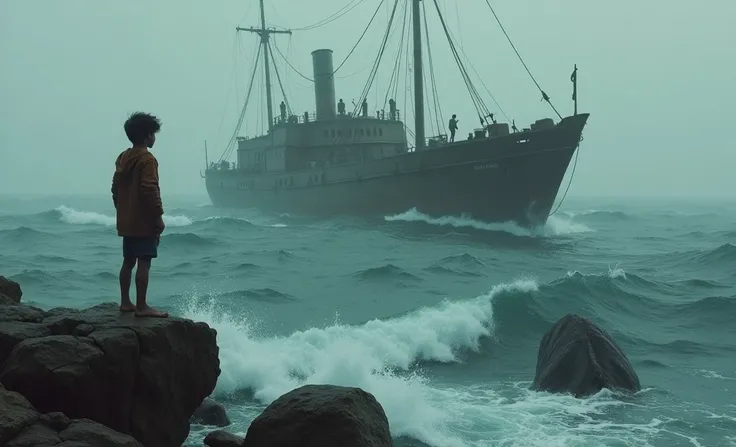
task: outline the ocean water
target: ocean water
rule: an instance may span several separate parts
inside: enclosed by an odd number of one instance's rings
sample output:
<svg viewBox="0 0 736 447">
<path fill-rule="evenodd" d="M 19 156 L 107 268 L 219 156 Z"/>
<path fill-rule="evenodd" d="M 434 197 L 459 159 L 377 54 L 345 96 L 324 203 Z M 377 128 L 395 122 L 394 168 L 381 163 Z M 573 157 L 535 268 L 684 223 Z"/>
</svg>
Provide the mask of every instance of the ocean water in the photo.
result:
<svg viewBox="0 0 736 447">
<path fill-rule="evenodd" d="M 150 300 L 177 315 L 204 321 L 217 328 L 222 371 L 214 397 L 225 404 L 234 424 L 228 430 L 242 434 L 267 403 L 304 382 L 359 386 L 374 394 L 386 411 L 396 446 L 736 446 L 736 202 L 568 199 L 546 227 L 531 232 L 510 224 L 488 224 L 461 217 L 429 218 L 413 211 L 370 221 L 353 219 L 314 220 L 285 215 L 266 215 L 253 210 L 231 211 L 213 209 L 206 197 L 165 197 L 167 229 L 151 273 Z M 109 197 L 4 197 L 0 198 L 0 272 L 22 284 L 25 302 L 48 308 L 56 306 L 83 307 L 118 299 L 117 273 L 121 259 L 121 242 L 114 230 L 114 213 Z M 530 391 L 539 340 L 548 328 L 566 312 L 586 315 L 610 333 L 631 359 L 644 388 L 633 397 L 605 391 L 586 399 Z M 188 445 L 198 445 L 211 427 L 193 426 Z"/>
</svg>

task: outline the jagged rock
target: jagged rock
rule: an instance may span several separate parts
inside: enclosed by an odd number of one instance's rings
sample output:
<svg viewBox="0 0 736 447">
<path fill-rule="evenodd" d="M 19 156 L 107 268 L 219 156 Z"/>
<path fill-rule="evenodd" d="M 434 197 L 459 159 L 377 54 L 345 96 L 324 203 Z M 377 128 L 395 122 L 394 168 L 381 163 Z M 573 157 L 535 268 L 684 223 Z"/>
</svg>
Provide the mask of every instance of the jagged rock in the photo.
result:
<svg viewBox="0 0 736 447">
<path fill-rule="evenodd" d="M 393 446 L 388 421 L 383 409 L 373 395 L 358 388 L 343 387 L 330 385 L 306 385 L 286 393 L 270 404 L 251 424 L 246 435 L 243 447 L 283 447 L 299 445 L 301 447 L 370 447 Z"/>
<path fill-rule="evenodd" d="M 19 321 L 9 321 L 0 323 L 0 364 L 1 366 L 10 354 L 15 345 L 26 339 L 48 336 L 52 332 L 45 326 L 39 323 Z M 19 308 L 23 306 L 13 306 Z M 0 308 L 0 311 L 4 310 Z"/>
<path fill-rule="evenodd" d="M 93 421 L 84 419 L 78 420 L 71 420 L 62 413 L 39 414 L 27 399 L 18 393 L 6 390 L 0 383 L 0 445 L 7 447 L 51 447 L 61 444 L 76 447 L 143 447 L 140 443 L 130 436 L 119 433 Z"/>
<path fill-rule="evenodd" d="M 22 291 L 19 284 L 0 275 L 0 304 L 5 305 L 9 305 L 16 304 L 20 303 L 22 295 Z"/>
<path fill-rule="evenodd" d="M 243 445 L 244 439 L 228 432 L 222 430 L 218 430 L 209 433 L 204 440 L 204 445 L 211 447 L 240 447 Z"/>
<path fill-rule="evenodd" d="M 213 392 L 220 371 L 215 331 L 204 324 L 176 318 L 159 319 L 135 317 L 132 313 L 120 314 L 117 304 L 109 303 L 81 311 L 58 309 L 47 312 L 27 309 L 16 313 L 20 320 L 2 323 L 0 333 L 0 354 L 7 352 L 5 361 L 0 370 L 0 381 L 9 390 L 20 392 L 42 413 L 61 412 L 73 419 L 95 421 L 121 433 L 130 434 L 144 445 L 160 447 L 180 447 L 188 435 L 190 418 L 204 398 Z M 77 435 L 83 431 L 96 446 L 117 446 L 115 437 L 98 428 L 93 428 L 86 422 L 76 421 L 57 436 L 63 441 L 67 440 L 76 447 L 85 445 Z M 34 427 L 28 436 L 51 436 L 44 427 Z M 26 308 L 21 305 L 4 307 Z"/>
<path fill-rule="evenodd" d="M 215 426 L 220 427 L 224 427 L 230 425 L 231 423 L 223 405 L 210 398 L 206 398 L 197 409 L 192 417 L 192 422 L 198 424 Z"/>
<path fill-rule="evenodd" d="M 45 318 L 46 314 L 43 310 L 29 306 L 23 305 L 20 306 L 16 305 L 4 305 L 0 304 L 0 322 L 8 322 L 12 321 L 19 322 L 32 322 L 39 323 Z"/>
<path fill-rule="evenodd" d="M 6 390 L 0 383 L 0 445 L 5 445 L 9 440 L 13 438 L 27 426 L 36 421 L 38 417 L 38 413 L 28 401 L 21 394 Z"/>
<path fill-rule="evenodd" d="M 606 332 L 587 319 L 576 315 L 568 314 L 559 320 L 542 338 L 539 348 L 536 373 L 533 386 L 536 390 L 554 392 L 567 392 L 579 397 L 595 394 L 604 388 L 635 392 L 640 390 L 639 378 L 624 353 Z"/>
</svg>

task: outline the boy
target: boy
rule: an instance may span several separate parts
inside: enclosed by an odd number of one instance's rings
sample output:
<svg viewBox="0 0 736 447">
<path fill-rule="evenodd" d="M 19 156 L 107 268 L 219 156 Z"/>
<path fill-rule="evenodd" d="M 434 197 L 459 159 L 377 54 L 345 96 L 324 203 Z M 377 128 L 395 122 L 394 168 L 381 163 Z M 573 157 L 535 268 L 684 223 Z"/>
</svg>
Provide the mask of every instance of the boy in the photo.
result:
<svg viewBox="0 0 736 447">
<path fill-rule="evenodd" d="M 167 313 L 156 310 L 147 304 L 146 298 L 151 260 L 157 257 L 157 250 L 161 234 L 164 230 L 162 201 L 160 195 L 157 159 L 147 150 L 153 147 L 161 125 L 158 117 L 142 112 L 136 112 L 124 123 L 124 130 L 133 147 L 122 152 L 115 161 L 116 169 L 113 176 L 111 192 L 117 215 L 117 232 L 123 239 L 123 262 L 119 276 L 121 296 L 120 312 L 135 312 L 136 317 L 168 317 Z M 136 262 L 138 266 L 135 277 L 136 293 L 136 305 L 132 303 L 129 292 L 132 274 Z"/>
</svg>

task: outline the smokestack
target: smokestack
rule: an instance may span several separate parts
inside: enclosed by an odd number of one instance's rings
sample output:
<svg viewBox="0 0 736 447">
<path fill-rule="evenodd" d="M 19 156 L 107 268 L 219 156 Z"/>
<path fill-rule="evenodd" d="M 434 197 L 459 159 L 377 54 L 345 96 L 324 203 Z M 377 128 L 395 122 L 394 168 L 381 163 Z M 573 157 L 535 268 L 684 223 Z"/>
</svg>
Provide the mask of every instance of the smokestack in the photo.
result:
<svg viewBox="0 0 736 447">
<path fill-rule="evenodd" d="M 312 52 L 315 99 L 316 105 L 316 120 L 327 120 L 336 118 L 336 105 L 333 67 L 332 50 L 328 49 L 320 49 Z"/>
</svg>

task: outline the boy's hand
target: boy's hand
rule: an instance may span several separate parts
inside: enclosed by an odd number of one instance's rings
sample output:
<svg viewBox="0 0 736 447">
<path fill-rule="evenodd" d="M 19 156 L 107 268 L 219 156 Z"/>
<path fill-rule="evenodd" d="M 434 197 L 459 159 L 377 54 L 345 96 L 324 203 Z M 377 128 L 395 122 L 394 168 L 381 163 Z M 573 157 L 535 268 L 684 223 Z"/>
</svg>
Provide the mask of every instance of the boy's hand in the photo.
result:
<svg viewBox="0 0 736 447">
<path fill-rule="evenodd" d="M 156 231 L 158 235 L 161 235 L 163 232 L 165 228 L 165 224 L 162 216 L 159 216 L 156 222 Z"/>
</svg>

